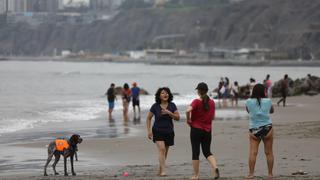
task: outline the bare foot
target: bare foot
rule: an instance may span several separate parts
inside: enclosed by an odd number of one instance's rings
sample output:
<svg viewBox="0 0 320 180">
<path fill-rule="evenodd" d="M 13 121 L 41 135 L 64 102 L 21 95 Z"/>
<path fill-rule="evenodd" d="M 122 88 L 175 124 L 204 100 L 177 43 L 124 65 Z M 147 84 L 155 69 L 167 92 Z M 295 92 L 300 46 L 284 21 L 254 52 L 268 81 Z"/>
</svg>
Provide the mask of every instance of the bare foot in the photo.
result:
<svg viewBox="0 0 320 180">
<path fill-rule="evenodd" d="M 254 175 L 249 175 L 244 178 L 246 179 L 253 179 L 254 177 Z"/>
<path fill-rule="evenodd" d="M 167 173 L 163 172 L 158 175 L 161 177 L 163 177 L 167 175 L 165 174 Z"/>
<path fill-rule="evenodd" d="M 199 180 L 200 179 L 198 175 L 195 175 L 190 178 L 192 180 Z"/>
<path fill-rule="evenodd" d="M 269 174 L 268 177 L 268 179 L 272 179 L 273 178 L 273 174 Z"/>
</svg>

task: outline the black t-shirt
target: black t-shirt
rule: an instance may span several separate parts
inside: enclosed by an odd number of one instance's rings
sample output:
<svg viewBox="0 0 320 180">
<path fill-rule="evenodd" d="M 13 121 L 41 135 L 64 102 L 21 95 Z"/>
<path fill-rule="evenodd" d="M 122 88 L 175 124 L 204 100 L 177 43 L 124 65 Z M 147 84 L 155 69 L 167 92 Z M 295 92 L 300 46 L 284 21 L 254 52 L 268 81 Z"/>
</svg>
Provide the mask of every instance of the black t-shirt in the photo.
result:
<svg viewBox="0 0 320 180">
<path fill-rule="evenodd" d="M 115 99 L 115 92 L 114 88 L 109 88 L 106 94 L 107 94 L 108 101 L 113 102 Z"/>
<path fill-rule="evenodd" d="M 160 104 L 156 103 L 155 104 L 154 103 L 150 109 L 150 113 L 151 111 L 154 115 L 155 119 L 153 126 L 153 129 L 159 132 L 166 133 L 170 133 L 174 132 L 173 125 L 172 116 L 171 118 L 168 114 L 164 115 L 161 114 L 161 108 Z M 177 110 L 177 108 L 175 104 L 171 102 L 168 105 L 167 109 L 173 113 Z"/>
</svg>

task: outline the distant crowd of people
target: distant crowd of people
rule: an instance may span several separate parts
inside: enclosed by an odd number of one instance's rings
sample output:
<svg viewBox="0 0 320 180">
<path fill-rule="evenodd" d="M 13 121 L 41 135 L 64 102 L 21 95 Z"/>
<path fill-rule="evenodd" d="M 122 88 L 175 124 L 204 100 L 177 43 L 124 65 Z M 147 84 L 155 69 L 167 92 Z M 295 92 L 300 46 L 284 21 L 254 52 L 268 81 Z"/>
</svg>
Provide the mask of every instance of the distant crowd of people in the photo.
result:
<svg viewBox="0 0 320 180">
<path fill-rule="evenodd" d="M 231 99 L 231 105 L 232 107 L 236 106 L 237 107 L 238 106 L 238 102 L 240 89 L 239 85 L 237 81 L 234 81 L 231 85 L 228 77 L 221 77 L 219 83 L 218 82 L 217 93 L 218 103 L 219 107 L 227 107 L 228 105 L 227 99 Z M 277 102 L 278 106 L 281 102 L 283 102 L 283 106 L 286 106 L 286 98 L 288 94 L 289 88 L 289 81 L 288 76 L 289 75 L 285 74 L 283 79 L 280 81 L 280 85 L 281 99 Z M 273 84 L 270 78 L 270 74 L 267 74 L 265 79 L 264 79 L 262 84 L 265 88 L 265 96 L 271 99 L 272 97 L 272 92 Z M 257 84 L 255 79 L 250 77 L 248 85 L 247 83 L 247 85 L 249 88 L 247 92 L 244 94 L 248 97 L 250 97 L 252 93 L 253 89 L 253 87 Z"/>
<path fill-rule="evenodd" d="M 128 111 L 130 102 L 132 101 L 132 104 L 135 118 L 140 118 L 140 92 L 140 88 L 138 87 L 136 82 L 133 82 L 132 84 L 132 88 L 129 87 L 128 83 L 126 83 L 124 84 L 122 89 L 121 90 L 121 96 L 123 108 L 123 113 L 124 121 L 128 121 L 129 120 Z M 111 120 L 113 119 L 112 114 L 114 107 L 116 98 L 116 93 L 115 84 L 113 83 L 112 82 L 106 93 L 108 101 L 108 112 L 109 120 Z M 136 112 L 136 107 L 137 109 L 138 112 Z"/>
</svg>

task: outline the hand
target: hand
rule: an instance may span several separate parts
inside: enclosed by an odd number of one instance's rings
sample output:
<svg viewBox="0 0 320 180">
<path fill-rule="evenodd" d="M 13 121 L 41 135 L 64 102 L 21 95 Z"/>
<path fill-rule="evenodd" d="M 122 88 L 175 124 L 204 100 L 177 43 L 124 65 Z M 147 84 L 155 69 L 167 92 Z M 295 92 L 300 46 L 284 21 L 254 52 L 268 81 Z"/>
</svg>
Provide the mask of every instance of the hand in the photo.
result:
<svg viewBox="0 0 320 180">
<path fill-rule="evenodd" d="M 187 124 L 191 127 L 192 122 L 189 118 L 189 120 L 187 120 Z"/>
<path fill-rule="evenodd" d="M 170 115 L 171 112 L 169 110 L 165 109 L 161 109 L 161 113 L 162 115 L 166 115 L 166 114 Z"/>
<path fill-rule="evenodd" d="M 153 133 L 152 132 L 148 132 L 148 137 L 151 141 L 153 138 Z"/>
</svg>

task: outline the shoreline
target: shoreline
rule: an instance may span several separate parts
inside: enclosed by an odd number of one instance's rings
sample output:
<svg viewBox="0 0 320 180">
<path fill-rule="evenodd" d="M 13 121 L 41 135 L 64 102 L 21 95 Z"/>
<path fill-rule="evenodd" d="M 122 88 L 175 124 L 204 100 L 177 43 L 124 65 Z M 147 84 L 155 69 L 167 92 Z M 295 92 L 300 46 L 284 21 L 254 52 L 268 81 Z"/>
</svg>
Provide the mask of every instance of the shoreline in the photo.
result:
<svg viewBox="0 0 320 180">
<path fill-rule="evenodd" d="M 178 179 L 189 179 L 192 173 L 191 156 L 191 149 L 189 139 L 189 129 L 184 122 L 179 122 L 175 124 L 175 146 L 170 148 L 167 163 L 167 177 L 161 178 L 155 176 L 158 164 L 156 147 L 151 141 L 146 138 L 145 126 L 143 124 L 138 127 L 141 130 L 135 136 L 122 138 L 91 138 L 85 139 L 83 143 L 79 145 L 79 162 L 75 162 L 75 171 L 80 175 L 73 178 L 78 179 Z M 320 144 L 318 140 L 320 136 L 320 121 L 317 113 L 320 102 L 320 95 L 311 97 L 309 96 L 289 97 L 287 100 L 289 104 L 286 108 L 275 106 L 275 112 L 272 116 L 275 131 L 274 150 L 275 154 L 274 179 L 279 180 L 291 179 L 300 180 L 308 179 L 315 180 L 320 178 L 320 171 L 318 166 L 320 163 L 320 152 L 318 151 Z M 220 169 L 222 178 L 226 180 L 242 179 L 246 174 L 248 169 L 247 165 L 248 151 L 248 122 L 244 121 L 229 120 L 227 121 L 217 121 L 213 123 L 213 140 L 212 149 L 214 154 L 217 158 L 218 165 Z M 66 179 L 62 175 L 58 176 L 52 176 L 52 167 L 48 167 L 49 177 L 42 177 L 42 168 L 45 162 L 46 156 L 46 147 L 47 141 L 40 141 L 38 142 L 10 145 L 13 155 L 15 152 L 26 152 L 25 159 L 29 161 L 36 161 L 32 165 L 34 174 L 27 173 L 22 169 L 18 172 L 23 173 L 5 174 L 0 178 L 9 179 L 19 179 L 22 177 L 25 179 Z M 267 172 L 265 157 L 263 151 L 263 145 L 260 145 L 260 151 L 257 158 L 256 171 L 257 179 L 265 179 Z M 201 155 L 201 161 L 200 170 L 202 179 L 207 179 L 211 177 L 211 172 L 208 164 Z M 302 176 L 292 176 L 291 174 L 300 170 L 308 172 L 308 175 Z M 62 174 L 63 164 L 61 160 L 57 166 L 58 173 Z M 122 172 L 129 172 L 129 177 L 123 177 Z M 183 116 L 183 110 L 181 110 L 181 116 Z M 277 101 L 276 97 L 273 102 Z"/>
<path fill-rule="evenodd" d="M 155 60 L 155 59 L 151 60 L 143 59 L 132 59 L 128 58 L 124 59 L 118 58 L 120 59 L 104 58 L 67 58 L 46 56 L 38 57 L 40 56 L 28 57 L 12 56 L 14 57 L 1 57 L 0 61 L 4 62 L 5 61 L 42 61 L 65 62 L 80 62 L 84 63 L 91 62 L 101 62 L 124 63 L 139 63 L 155 65 L 177 65 L 200 66 L 250 66 L 255 67 L 253 66 L 268 67 L 320 67 L 320 60 L 307 61 L 289 60 L 242 60 L 220 59 L 198 59 L 196 62 L 195 59 L 159 59 Z"/>
</svg>

